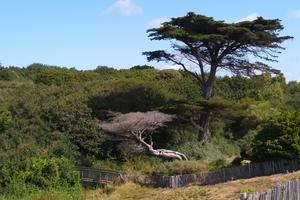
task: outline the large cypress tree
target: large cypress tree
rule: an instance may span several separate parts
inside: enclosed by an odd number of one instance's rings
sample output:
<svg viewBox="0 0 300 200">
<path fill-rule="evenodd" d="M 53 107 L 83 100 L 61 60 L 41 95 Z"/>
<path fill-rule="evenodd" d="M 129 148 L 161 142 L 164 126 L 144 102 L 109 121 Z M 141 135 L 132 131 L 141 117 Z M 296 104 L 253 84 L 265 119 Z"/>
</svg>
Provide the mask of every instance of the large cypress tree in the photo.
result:
<svg viewBox="0 0 300 200">
<path fill-rule="evenodd" d="M 142 53 L 147 56 L 148 61 L 163 61 L 172 63 L 181 66 L 187 73 L 196 78 L 202 93 L 203 98 L 208 101 L 212 98 L 214 84 L 216 76 L 217 70 L 221 69 L 230 71 L 234 74 L 246 76 L 251 76 L 261 72 L 280 73 L 280 71 L 272 68 L 263 61 L 274 62 L 283 48 L 280 44 L 286 40 L 293 38 L 289 36 L 280 36 L 279 33 L 283 28 L 279 19 L 273 19 L 269 20 L 259 17 L 253 21 L 244 21 L 236 23 L 227 23 L 223 21 L 217 21 L 210 17 L 200 15 L 190 12 L 185 16 L 171 19 L 170 21 L 163 23 L 161 27 L 148 30 L 151 40 L 172 40 L 171 52 L 161 50 L 146 52 Z M 210 138 L 209 123 L 211 112 L 209 109 L 203 109 L 206 111 L 201 114 L 197 123 L 199 131 L 199 140 L 206 141 Z M 252 62 L 254 58 L 259 61 Z"/>
</svg>

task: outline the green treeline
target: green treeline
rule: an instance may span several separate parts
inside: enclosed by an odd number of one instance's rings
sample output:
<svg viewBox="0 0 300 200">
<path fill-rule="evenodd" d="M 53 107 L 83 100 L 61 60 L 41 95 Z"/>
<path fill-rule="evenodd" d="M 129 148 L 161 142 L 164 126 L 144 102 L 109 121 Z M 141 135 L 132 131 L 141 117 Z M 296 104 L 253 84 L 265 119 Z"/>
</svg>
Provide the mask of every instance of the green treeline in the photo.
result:
<svg viewBox="0 0 300 200">
<path fill-rule="evenodd" d="M 67 196 L 80 194 L 79 176 L 74 167 L 87 166 L 123 170 L 133 174 L 148 173 L 158 174 L 175 173 L 183 173 L 200 170 L 211 170 L 228 165 L 237 164 L 243 159 L 258 161 L 283 158 L 300 159 L 300 82 L 287 82 L 283 76 L 260 75 L 249 78 L 238 76 L 217 78 L 212 100 L 208 103 L 201 99 L 201 93 L 195 79 L 183 71 L 154 69 L 150 66 L 136 66 L 130 69 L 117 70 L 106 66 L 100 66 L 94 70 L 78 70 L 38 64 L 32 64 L 26 68 L 10 67 L 0 67 L 0 195 L 0 199 L 10 196 L 20 199 L 27 195 L 36 194 L 40 191 L 65 190 Z M 183 152 L 189 157 L 190 161 L 172 161 L 150 156 L 142 150 L 133 149 L 122 141 L 112 140 L 104 134 L 99 125 L 99 121 L 107 119 L 108 111 L 120 112 L 124 113 L 156 110 L 180 116 L 152 138 L 157 148 L 167 148 Z M 199 111 L 203 105 L 214 107 L 210 120 L 212 137 L 208 143 L 200 143 L 197 138 L 197 131 L 188 118 Z"/>
</svg>

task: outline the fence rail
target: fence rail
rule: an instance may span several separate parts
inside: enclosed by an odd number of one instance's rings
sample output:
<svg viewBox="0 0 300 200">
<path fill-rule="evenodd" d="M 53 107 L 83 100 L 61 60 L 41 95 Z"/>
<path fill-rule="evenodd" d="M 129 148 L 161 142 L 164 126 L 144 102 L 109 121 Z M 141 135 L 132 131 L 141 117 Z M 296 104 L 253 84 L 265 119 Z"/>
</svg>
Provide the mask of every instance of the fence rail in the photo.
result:
<svg viewBox="0 0 300 200">
<path fill-rule="evenodd" d="M 191 184 L 206 185 L 215 184 L 229 181 L 238 179 L 242 179 L 260 176 L 264 176 L 281 173 L 296 171 L 300 169 L 300 163 L 297 161 L 281 160 L 276 161 L 269 161 L 260 163 L 256 163 L 250 164 L 246 166 L 237 166 L 225 168 L 221 170 L 213 172 L 206 172 L 194 174 L 190 174 L 169 176 L 149 176 L 143 179 L 142 183 L 153 186 L 158 187 L 169 187 L 173 188 L 186 186 Z"/>
<path fill-rule="evenodd" d="M 276 161 L 270 161 L 250 164 L 246 166 L 236 166 L 225 168 L 221 170 L 213 172 L 204 172 L 193 174 L 188 174 L 169 176 L 156 176 L 136 177 L 135 180 L 140 183 L 146 185 L 157 187 L 170 187 L 172 188 L 181 187 L 193 184 L 202 185 L 207 185 L 220 183 L 238 179 L 242 179 L 260 176 L 266 176 L 274 174 L 289 172 L 300 170 L 300 164 L 298 161 L 282 160 Z M 119 171 L 106 170 L 90 168 L 83 167 L 79 169 L 81 181 L 83 186 L 87 187 L 93 184 L 122 183 L 127 179 L 127 176 L 123 173 Z"/>
<path fill-rule="evenodd" d="M 293 180 L 286 182 L 288 183 L 278 185 L 273 187 L 273 188 L 265 192 L 260 193 L 256 193 L 248 195 L 245 194 L 241 196 L 241 200 L 300 200 L 300 179 L 295 179 L 297 180 Z"/>
<path fill-rule="evenodd" d="M 125 181 L 125 177 L 124 173 L 118 171 L 108 170 L 98 169 L 92 168 L 82 167 L 80 168 L 79 169 L 81 182 L 84 187 L 88 187 L 94 184 L 100 185 L 104 184 L 113 183 L 120 183 Z"/>
</svg>

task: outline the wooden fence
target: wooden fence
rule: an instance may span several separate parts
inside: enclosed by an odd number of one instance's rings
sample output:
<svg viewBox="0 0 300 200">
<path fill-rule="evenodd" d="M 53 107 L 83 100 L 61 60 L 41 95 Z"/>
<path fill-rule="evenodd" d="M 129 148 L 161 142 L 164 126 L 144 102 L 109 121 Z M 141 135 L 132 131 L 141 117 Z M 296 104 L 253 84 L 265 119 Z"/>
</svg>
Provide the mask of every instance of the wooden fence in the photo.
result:
<svg viewBox="0 0 300 200">
<path fill-rule="evenodd" d="M 140 183 L 157 187 L 173 187 L 171 188 L 186 186 L 191 184 L 204 185 L 215 184 L 230 181 L 232 180 L 249 178 L 259 176 L 264 176 L 281 173 L 296 171 L 300 169 L 300 164 L 298 161 L 281 160 L 277 161 L 269 161 L 260 163 L 256 163 L 250 164 L 246 166 L 237 166 L 225 168 L 221 170 L 213 172 L 206 172 L 194 174 L 190 174 L 169 176 L 149 176 L 144 178 Z"/>
<path fill-rule="evenodd" d="M 291 180 L 284 184 L 278 185 L 269 190 L 265 192 L 260 193 L 256 193 L 248 195 L 244 194 L 245 195 L 241 195 L 241 200 L 300 200 L 300 179 L 295 179 L 297 180 Z"/>
<path fill-rule="evenodd" d="M 265 176 L 275 174 L 295 171 L 300 170 L 300 164 L 298 161 L 282 160 L 277 161 L 269 161 L 260 163 L 256 163 L 250 164 L 246 166 L 236 166 L 225 168 L 221 170 L 213 172 L 204 172 L 193 174 L 188 174 L 169 176 L 157 176 L 135 177 L 135 181 L 139 182 L 139 183 L 156 187 L 170 187 L 172 188 L 181 187 L 193 184 L 202 185 L 207 185 L 220 183 L 238 179 L 242 179 L 260 176 Z M 79 168 L 81 181 L 84 187 L 88 187 L 94 185 L 101 185 L 109 183 L 119 183 L 123 182 L 128 178 L 124 173 L 117 171 L 96 169 L 92 168 Z"/>
<path fill-rule="evenodd" d="M 92 168 L 82 167 L 83 168 L 79 168 L 81 182 L 84 187 L 89 187 L 95 185 L 104 185 L 110 183 L 120 183 L 125 181 L 125 176 L 122 172 L 109 170 L 105 170 Z"/>
</svg>

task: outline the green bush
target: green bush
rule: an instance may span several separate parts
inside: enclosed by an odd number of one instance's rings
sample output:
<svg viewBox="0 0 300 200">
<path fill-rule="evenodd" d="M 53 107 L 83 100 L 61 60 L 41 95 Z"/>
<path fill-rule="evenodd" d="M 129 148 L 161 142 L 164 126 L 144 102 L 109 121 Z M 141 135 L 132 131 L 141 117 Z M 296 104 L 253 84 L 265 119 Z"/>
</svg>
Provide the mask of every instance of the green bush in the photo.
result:
<svg viewBox="0 0 300 200">
<path fill-rule="evenodd" d="M 81 186 L 80 185 L 80 181 L 79 172 L 75 171 L 74 167 L 68 159 L 64 158 L 59 158 L 55 157 L 51 158 L 41 157 L 31 157 L 20 163 L 16 163 L 13 168 L 2 167 L 0 173 L 2 173 L 5 169 L 10 171 L 10 173 L 5 173 L 8 177 L 7 181 L 0 189 L 2 196 L 10 196 L 16 199 L 23 199 L 23 198 L 36 195 L 44 191 L 63 191 L 67 193 L 69 191 L 75 194 L 79 194 Z"/>
<path fill-rule="evenodd" d="M 27 159 L 25 163 L 25 168 L 18 173 L 18 178 L 28 184 L 37 185 L 35 186 L 45 188 L 61 186 L 72 187 L 79 185 L 79 173 L 72 168 L 70 161 L 64 158 L 58 158 L 54 157 L 52 158 L 32 157 L 34 158 Z"/>
<path fill-rule="evenodd" d="M 241 149 L 241 157 L 247 159 L 249 159 L 253 157 L 253 146 L 255 143 L 256 142 L 255 139 L 257 135 L 260 130 L 261 127 L 260 126 L 256 128 L 258 129 L 250 130 L 249 130 L 247 134 L 242 138 L 237 141 L 237 142 Z"/>
<path fill-rule="evenodd" d="M 0 132 L 3 131 L 6 126 L 10 124 L 12 120 L 12 116 L 10 112 L 10 111 L 7 110 L 7 109 L 0 107 Z"/>
<path fill-rule="evenodd" d="M 108 110 L 126 113 L 126 112 L 141 111 L 147 111 L 155 109 L 163 105 L 167 102 L 169 98 L 169 93 L 155 85 L 151 85 L 144 82 L 138 82 L 132 81 L 130 83 L 124 82 L 119 84 L 124 84 L 124 87 L 111 92 L 107 95 L 100 94 L 90 98 L 89 105 L 93 111 L 94 115 L 101 118 L 103 110 Z"/>
<path fill-rule="evenodd" d="M 5 174 L 9 177 L 6 183 L 3 183 L 3 186 L 14 185 L 15 181 L 16 182 L 32 185 L 39 188 L 48 188 L 64 186 L 65 187 L 75 187 L 79 186 L 79 174 L 74 168 L 70 161 L 68 159 L 55 157 L 51 158 L 41 157 L 32 157 L 22 161 L 17 162 L 15 161 L 9 161 L 12 163 L 7 163 L 3 165 L 1 169 L 1 173 Z"/>
<path fill-rule="evenodd" d="M 200 142 L 196 141 L 192 142 L 188 142 L 181 145 L 176 149 L 180 152 L 181 152 L 185 153 L 188 157 L 189 159 L 196 160 L 201 160 L 207 162 L 211 162 L 216 160 L 223 159 L 227 158 L 231 156 L 238 156 L 240 151 L 239 147 L 235 144 L 224 137 L 219 136 L 217 137 L 213 137 L 210 142 L 204 143 L 204 144 Z"/>
<path fill-rule="evenodd" d="M 152 169 L 151 173 L 154 175 L 173 175 L 194 173 L 206 171 L 210 170 L 207 164 L 204 163 L 200 161 L 180 161 L 176 160 L 176 161 L 161 163 L 163 164 L 158 165 Z"/>
<path fill-rule="evenodd" d="M 11 67 L 5 68 L 0 66 L 0 80 L 8 81 L 19 80 L 24 78 L 24 74 L 22 73 L 22 69 L 15 67 Z"/>
<path fill-rule="evenodd" d="M 253 151 L 253 159 L 258 160 L 286 159 L 300 159 L 300 110 L 296 111 L 284 112 L 280 115 L 275 117 L 269 121 L 264 124 L 261 131 L 257 134 L 254 140 Z"/>
</svg>

